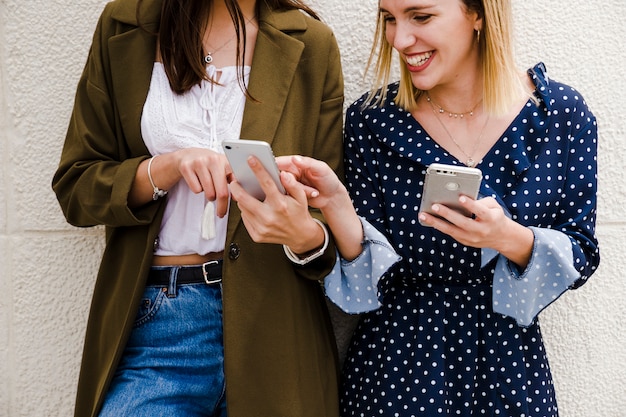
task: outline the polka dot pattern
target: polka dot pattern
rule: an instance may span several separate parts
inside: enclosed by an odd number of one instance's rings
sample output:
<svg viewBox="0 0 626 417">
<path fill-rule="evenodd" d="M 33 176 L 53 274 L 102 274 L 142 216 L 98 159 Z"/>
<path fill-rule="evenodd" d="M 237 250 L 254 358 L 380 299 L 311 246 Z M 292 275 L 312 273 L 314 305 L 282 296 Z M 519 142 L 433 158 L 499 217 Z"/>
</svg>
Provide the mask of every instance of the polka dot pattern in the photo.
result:
<svg viewBox="0 0 626 417">
<path fill-rule="evenodd" d="M 389 100 L 380 107 L 362 110 L 364 96 L 348 109 L 346 123 L 346 179 L 358 214 L 382 232 L 402 259 L 388 270 L 377 285 L 382 307 L 363 315 L 348 349 L 342 380 L 342 416 L 488 416 L 542 417 L 558 415 L 552 379 L 538 323 L 534 315 L 566 290 L 583 284 L 599 265 L 599 253 L 595 236 L 597 123 L 578 91 L 548 78 L 542 63 L 527 71 L 536 85 L 537 105 L 531 99 L 479 165 L 484 175 L 481 196 L 493 196 L 516 222 L 532 227 L 536 237 L 533 259 L 526 271 L 518 271 L 495 252 L 488 258 L 478 249 L 464 246 L 445 235 L 419 224 L 417 217 L 426 167 L 432 163 L 461 164 L 435 142 L 410 114 Z M 515 318 L 521 304 L 524 314 L 530 314 L 527 325 L 520 326 Z M 506 305 L 506 297 L 512 297 L 508 304 L 515 312 L 494 311 L 494 305 Z M 396 96 L 398 84 L 389 85 L 388 98 Z M 540 297 L 541 301 L 532 308 L 526 306 Z"/>
<path fill-rule="evenodd" d="M 364 239 L 362 253 L 355 259 L 349 262 L 342 259 L 337 251 L 337 260 L 333 269 L 325 278 L 324 285 L 327 297 L 345 312 L 354 314 L 372 311 L 382 306 L 378 292 L 380 279 L 392 265 L 401 259 L 388 242 L 384 235 L 362 218 L 360 218 L 363 227 Z"/>
</svg>

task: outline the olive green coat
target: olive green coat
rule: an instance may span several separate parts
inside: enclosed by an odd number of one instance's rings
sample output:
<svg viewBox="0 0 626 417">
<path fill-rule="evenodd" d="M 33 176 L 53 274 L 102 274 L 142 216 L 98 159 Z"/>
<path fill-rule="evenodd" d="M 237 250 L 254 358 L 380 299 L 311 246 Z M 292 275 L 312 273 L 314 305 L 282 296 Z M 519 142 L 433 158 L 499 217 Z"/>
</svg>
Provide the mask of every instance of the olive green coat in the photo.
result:
<svg viewBox="0 0 626 417">
<path fill-rule="evenodd" d="M 98 24 L 85 68 L 77 88 L 75 103 L 58 169 L 53 180 L 53 187 L 68 222 L 79 227 L 106 225 L 106 246 L 94 291 L 86 335 L 78 389 L 75 415 L 82 417 L 97 415 L 133 324 L 152 259 L 153 243 L 157 236 L 163 211 L 163 199 L 135 210 L 130 209 L 126 202 L 138 164 L 149 156 L 140 132 L 140 117 L 149 86 L 157 39 L 147 32 L 158 30 L 160 0 L 144 0 L 140 17 L 147 31 L 137 27 L 136 0 L 116 0 L 106 6 Z M 253 244 L 242 222 L 237 207 L 232 205 L 229 217 L 223 273 L 223 315 L 228 417 L 321 417 L 338 415 L 337 386 L 338 373 L 336 347 L 324 297 L 318 281 L 328 273 L 334 264 L 334 246 L 332 242 L 325 255 L 304 267 L 295 266 L 287 260 L 280 245 Z M 259 6 L 259 28 L 249 83 L 250 92 L 259 102 L 247 101 L 244 114 L 241 138 L 265 140 L 271 144 L 276 155 L 303 154 L 325 160 L 341 175 L 342 155 L 341 146 L 343 82 L 336 40 L 328 27 L 298 11 L 274 12 Z"/>
</svg>

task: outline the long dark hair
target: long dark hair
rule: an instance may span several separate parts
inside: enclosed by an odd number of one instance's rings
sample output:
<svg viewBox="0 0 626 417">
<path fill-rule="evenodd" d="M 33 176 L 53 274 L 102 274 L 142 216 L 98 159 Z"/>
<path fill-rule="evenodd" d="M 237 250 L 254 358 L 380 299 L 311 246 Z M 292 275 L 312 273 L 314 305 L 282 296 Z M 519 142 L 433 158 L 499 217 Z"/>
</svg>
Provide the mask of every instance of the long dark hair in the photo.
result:
<svg viewBox="0 0 626 417">
<path fill-rule="evenodd" d="M 208 77 L 205 65 L 201 58 L 204 54 L 202 41 L 210 16 L 213 0 L 163 0 L 162 5 L 160 24 L 157 36 L 159 40 L 161 59 L 172 90 L 181 95 L 203 80 L 214 81 Z M 237 57 L 238 79 L 247 96 L 247 89 L 243 83 L 243 77 L 244 69 L 242 60 L 246 50 L 246 37 L 245 18 L 239 6 L 238 0 L 224 0 L 234 25 L 237 39 Z M 319 21 L 318 15 L 309 7 L 299 0 L 257 0 L 256 11 L 258 17 L 261 1 L 271 10 L 302 10 Z M 143 0 L 139 0 L 137 8 L 137 18 L 140 22 L 139 10 Z"/>
</svg>

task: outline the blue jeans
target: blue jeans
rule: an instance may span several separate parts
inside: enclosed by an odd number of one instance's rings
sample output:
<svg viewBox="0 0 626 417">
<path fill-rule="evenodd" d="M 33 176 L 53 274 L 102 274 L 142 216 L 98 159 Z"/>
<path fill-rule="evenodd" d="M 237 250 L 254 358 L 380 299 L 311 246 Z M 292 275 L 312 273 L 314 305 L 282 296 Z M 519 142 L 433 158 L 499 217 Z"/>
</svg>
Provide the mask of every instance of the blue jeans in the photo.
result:
<svg viewBox="0 0 626 417">
<path fill-rule="evenodd" d="M 223 367 L 222 309 L 221 284 L 197 284 L 175 285 L 176 274 L 172 272 L 168 288 L 152 286 L 146 287 L 133 330 L 100 412 L 100 417 L 141 417 L 165 416 L 188 417 L 226 417 L 225 385 Z"/>
</svg>

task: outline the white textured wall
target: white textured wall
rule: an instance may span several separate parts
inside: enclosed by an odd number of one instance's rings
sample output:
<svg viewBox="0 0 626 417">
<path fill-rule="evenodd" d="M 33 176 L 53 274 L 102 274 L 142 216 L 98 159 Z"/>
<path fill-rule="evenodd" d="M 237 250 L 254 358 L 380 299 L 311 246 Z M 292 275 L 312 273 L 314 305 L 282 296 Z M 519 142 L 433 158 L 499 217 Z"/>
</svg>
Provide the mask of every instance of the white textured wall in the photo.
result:
<svg viewBox="0 0 626 417">
<path fill-rule="evenodd" d="M 85 58 L 95 22 L 105 1 L 99 0 L 48 1 L 44 0 L 0 0 L 0 382 L 0 417 L 50 417 L 71 415 L 86 315 L 102 244 L 102 229 L 79 230 L 66 225 L 49 186 L 60 153 L 75 86 Z M 600 194 L 598 231 L 603 256 L 601 268 L 588 284 L 576 292 L 569 293 L 542 314 L 542 321 L 563 417 L 626 416 L 626 307 L 626 283 L 623 270 L 626 250 L 625 189 L 623 183 L 626 154 L 624 115 L 626 107 L 626 81 L 625 76 L 626 2 L 619 0 L 596 2 L 577 0 L 515 0 L 519 61 L 524 68 L 544 60 L 552 77 L 578 87 L 600 120 Z M 361 77 L 368 53 L 377 0 L 310 0 L 324 18 L 335 30 L 343 56 L 347 101 L 355 100 L 366 87 Z M 344 335 L 350 325 L 338 316 L 338 323 Z"/>
</svg>

